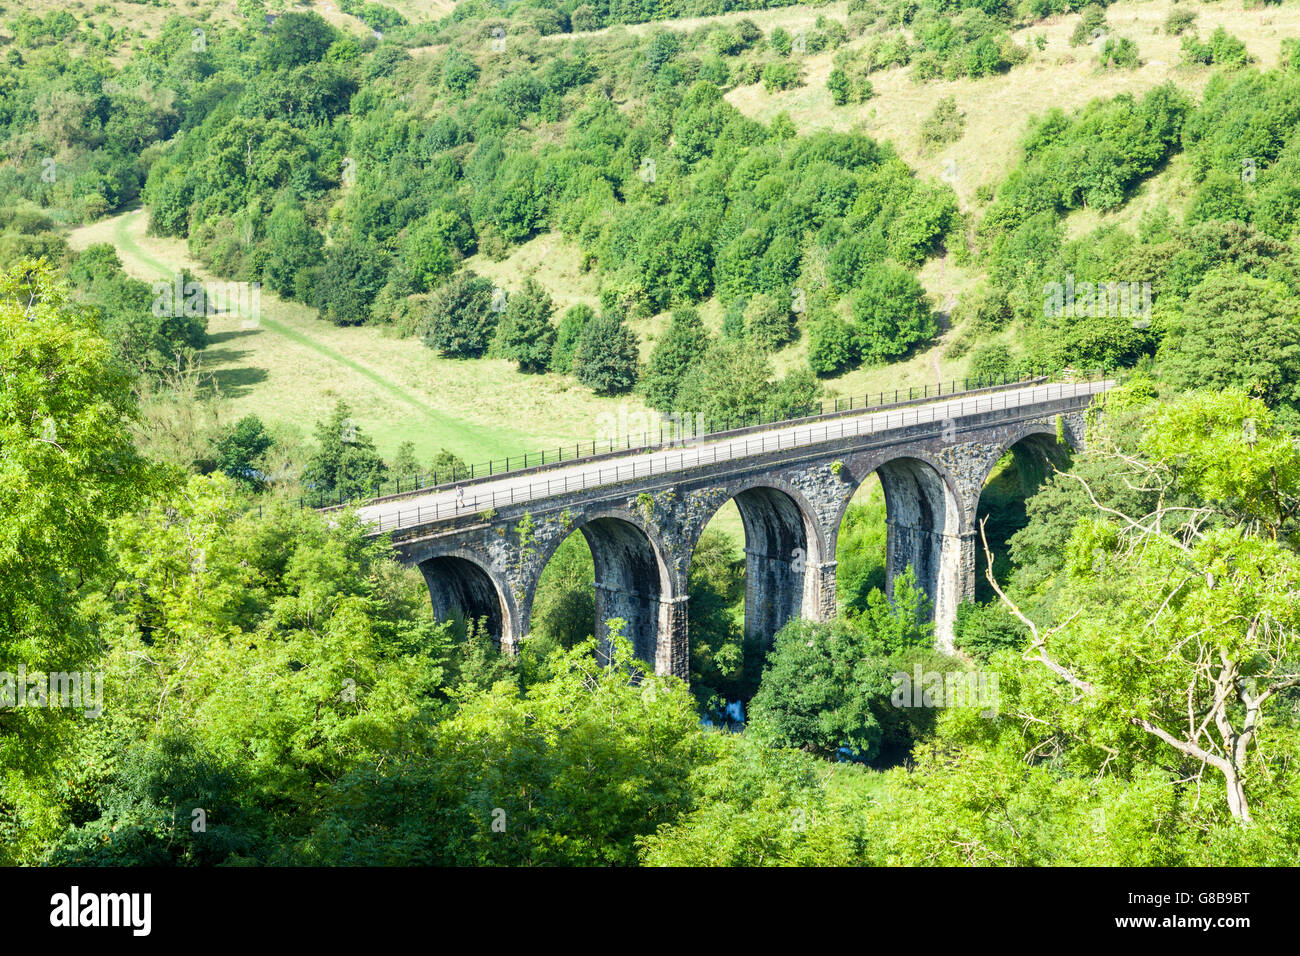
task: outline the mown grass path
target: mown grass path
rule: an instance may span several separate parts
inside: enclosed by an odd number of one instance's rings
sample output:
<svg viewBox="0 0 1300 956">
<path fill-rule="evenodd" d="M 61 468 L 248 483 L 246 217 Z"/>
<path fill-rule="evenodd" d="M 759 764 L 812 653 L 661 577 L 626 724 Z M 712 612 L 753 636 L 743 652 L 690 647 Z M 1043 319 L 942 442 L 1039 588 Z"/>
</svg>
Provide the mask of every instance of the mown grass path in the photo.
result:
<svg viewBox="0 0 1300 956">
<path fill-rule="evenodd" d="M 347 400 L 359 425 L 374 437 L 381 452 L 390 457 L 402 441 L 414 441 L 418 457 L 427 461 L 439 448 L 448 448 L 467 460 L 479 461 L 593 438 L 619 401 L 594 396 L 565 376 L 521 376 L 509 362 L 490 360 L 460 361 L 440 358 L 415 339 L 396 339 L 373 327 L 339 328 L 321 320 L 314 310 L 263 291 L 256 326 L 249 315 L 234 311 L 209 317 L 210 344 L 201 359 L 221 389 L 223 417 L 230 420 L 253 412 L 268 421 L 289 423 L 308 435 L 339 399 Z M 224 283 L 195 264 L 181 240 L 146 236 L 147 211 L 136 210 L 74 230 L 68 239 L 76 249 L 101 241 L 114 245 L 129 275 L 153 283 L 188 267 L 209 289 Z"/>
</svg>

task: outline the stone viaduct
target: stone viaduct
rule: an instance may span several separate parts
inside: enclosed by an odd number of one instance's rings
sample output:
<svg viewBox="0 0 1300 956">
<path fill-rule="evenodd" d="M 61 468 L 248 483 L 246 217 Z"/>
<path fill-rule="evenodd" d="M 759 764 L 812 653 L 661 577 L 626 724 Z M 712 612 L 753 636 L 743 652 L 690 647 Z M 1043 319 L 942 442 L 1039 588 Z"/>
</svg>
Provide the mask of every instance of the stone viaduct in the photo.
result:
<svg viewBox="0 0 1300 956">
<path fill-rule="evenodd" d="M 687 586 L 693 550 L 708 522 L 722 505 L 734 498 L 744 524 L 746 569 L 745 632 L 767 641 L 790 618 L 828 619 L 836 610 L 836 544 L 842 518 L 857 487 L 874 472 L 882 482 L 887 514 L 886 590 L 909 564 L 934 605 L 937 645 L 950 650 L 957 605 L 974 595 L 977 537 L 976 515 L 982 488 L 997 461 L 1017 443 L 1066 443 L 1081 448 L 1086 407 L 1111 381 L 964 392 L 950 399 L 830 415 L 710 436 L 683 443 L 610 455 L 530 472 L 496 476 L 462 484 L 463 499 L 445 486 L 364 506 L 359 513 L 381 533 L 389 533 L 399 558 L 422 569 L 438 616 L 456 612 L 483 619 L 505 649 L 513 652 L 529 630 L 533 599 L 540 575 L 558 546 L 573 530 L 585 535 L 595 561 L 595 633 L 603 636 L 608 619 L 623 618 L 637 654 L 659 673 L 688 678 Z"/>
</svg>

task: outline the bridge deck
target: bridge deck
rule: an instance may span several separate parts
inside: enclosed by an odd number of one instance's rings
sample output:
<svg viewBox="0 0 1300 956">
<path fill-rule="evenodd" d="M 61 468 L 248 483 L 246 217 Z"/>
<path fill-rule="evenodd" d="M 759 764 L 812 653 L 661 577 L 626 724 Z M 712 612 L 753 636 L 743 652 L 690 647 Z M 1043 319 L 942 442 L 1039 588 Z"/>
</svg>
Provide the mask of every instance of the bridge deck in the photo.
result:
<svg viewBox="0 0 1300 956">
<path fill-rule="evenodd" d="M 891 411 L 873 412 L 821 422 L 803 422 L 739 437 L 709 439 L 655 451 L 635 450 L 622 457 L 569 465 L 545 472 L 477 482 L 466 488 L 463 500 L 458 502 L 456 490 L 437 490 L 424 495 L 358 507 L 359 517 L 375 525 L 375 532 L 385 532 L 472 514 L 507 504 L 543 499 L 562 493 L 614 484 L 652 475 L 686 471 L 694 467 L 856 436 L 876 435 L 921 424 L 956 420 L 993 411 L 1013 410 L 1106 391 L 1116 383 L 1107 380 L 1068 384 L 1046 384 L 982 395 L 962 397 Z"/>
</svg>

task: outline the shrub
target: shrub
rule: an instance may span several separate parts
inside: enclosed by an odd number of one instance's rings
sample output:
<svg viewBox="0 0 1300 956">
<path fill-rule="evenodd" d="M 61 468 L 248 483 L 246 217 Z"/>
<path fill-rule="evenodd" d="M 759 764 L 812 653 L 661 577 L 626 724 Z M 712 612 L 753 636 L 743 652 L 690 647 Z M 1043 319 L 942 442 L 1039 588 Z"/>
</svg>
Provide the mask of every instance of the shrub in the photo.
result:
<svg viewBox="0 0 1300 956">
<path fill-rule="evenodd" d="M 618 313 L 608 311 L 586 322 L 577 343 L 573 363 L 573 370 L 577 380 L 599 394 L 614 394 L 628 391 L 636 384 L 639 353 L 637 336 L 627 327 Z"/>
<path fill-rule="evenodd" d="M 426 345 L 449 357 L 479 357 L 485 352 L 492 340 L 499 316 L 493 309 L 493 287 L 491 282 L 467 269 L 455 275 L 434 292 L 431 300 L 428 319 L 420 332 Z"/>
<path fill-rule="evenodd" d="M 1141 65 L 1136 43 L 1125 37 L 1110 37 L 1106 41 L 1100 56 L 1100 61 L 1103 68 L 1134 69 Z"/>
<path fill-rule="evenodd" d="M 1253 61 L 1242 41 L 1228 33 L 1221 25 L 1212 33 L 1208 42 L 1202 44 L 1196 36 L 1184 36 L 1182 42 L 1182 55 L 1185 63 L 1190 64 L 1228 66 L 1245 66 Z"/>
<path fill-rule="evenodd" d="M 1164 32 L 1168 35 L 1180 35 L 1194 24 L 1198 14 L 1192 10 L 1184 8 L 1174 8 L 1169 14 L 1164 23 Z"/>
<path fill-rule="evenodd" d="M 813 371 L 820 376 L 832 376 L 837 375 L 855 366 L 859 360 L 858 348 L 852 328 L 838 317 L 828 315 L 811 322 L 809 329 L 809 364 Z"/>
<path fill-rule="evenodd" d="M 1012 374 L 1012 356 L 1008 347 L 1003 343 L 993 342 L 977 346 L 972 352 L 966 376 L 974 385 L 987 384 L 994 384 L 1001 381 L 1004 377 Z"/>
<path fill-rule="evenodd" d="M 763 67 L 762 76 L 765 90 L 769 92 L 789 90 L 803 85 L 802 71 L 797 64 L 785 62 L 770 62 Z"/>
<path fill-rule="evenodd" d="M 928 149 L 936 149 L 960 139 L 964 131 L 966 114 L 957 108 L 955 96 L 950 95 L 939 100 L 932 112 L 921 124 L 921 141 Z"/>
</svg>

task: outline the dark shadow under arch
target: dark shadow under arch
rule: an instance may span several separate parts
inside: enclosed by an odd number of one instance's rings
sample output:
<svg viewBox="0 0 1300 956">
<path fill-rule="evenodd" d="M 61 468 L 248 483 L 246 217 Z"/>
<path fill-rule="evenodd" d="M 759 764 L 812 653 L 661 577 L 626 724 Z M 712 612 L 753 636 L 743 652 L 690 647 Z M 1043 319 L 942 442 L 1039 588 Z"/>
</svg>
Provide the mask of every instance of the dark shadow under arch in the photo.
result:
<svg viewBox="0 0 1300 956">
<path fill-rule="evenodd" d="M 1026 433 L 1010 445 L 986 475 L 976 507 L 975 594 L 976 601 L 987 602 L 996 597 L 986 578 L 987 559 L 978 537 L 979 523 L 984 520 L 989 545 L 993 552 L 995 561 L 994 573 L 1001 583 L 1010 569 L 1009 539 L 1028 524 L 1027 501 L 1041 489 L 1055 469 L 1066 469 L 1071 457 L 1071 448 L 1058 442 L 1055 433 L 1044 432 Z"/>
<path fill-rule="evenodd" d="M 419 564 L 431 596 L 435 617 L 439 620 L 447 620 L 459 615 L 470 621 L 485 620 L 488 632 L 499 645 L 508 622 L 502 597 L 487 571 L 474 561 L 460 556 L 447 555 L 431 558 Z"/>
<path fill-rule="evenodd" d="M 622 634 L 632 641 L 636 657 L 655 668 L 664 587 L 661 563 L 649 538 L 644 531 L 632 522 L 613 517 L 598 517 L 579 527 L 591 551 L 595 575 L 595 635 L 603 643 L 608 635 L 607 621 L 619 617 L 627 622 Z"/>
<path fill-rule="evenodd" d="M 805 609 L 809 562 L 817 560 L 815 535 L 810 534 L 804 514 L 797 503 L 788 493 L 774 487 L 760 486 L 740 491 L 733 499 L 740 514 L 745 536 L 745 634 L 764 648 L 769 648 L 775 635 L 788 621 L 801 615 Z"/>
<path fill-rule="evenodd" d="M 917 585 L 926 593 L 938 617 L 949 604 L 955 604 L 955 595 L 950 594 L 944 564 L 952 549 L 948 538 L 959 533 L 960 516 L 955 497 L 943 476 L 932 464 L 915 458 L 901 457 L 882 463 L 876 470 L 886 502 L 887 545 L 886 570 L 887 592 L 892 596 L 894 579 L 911 566 Z"/>
</svg>

